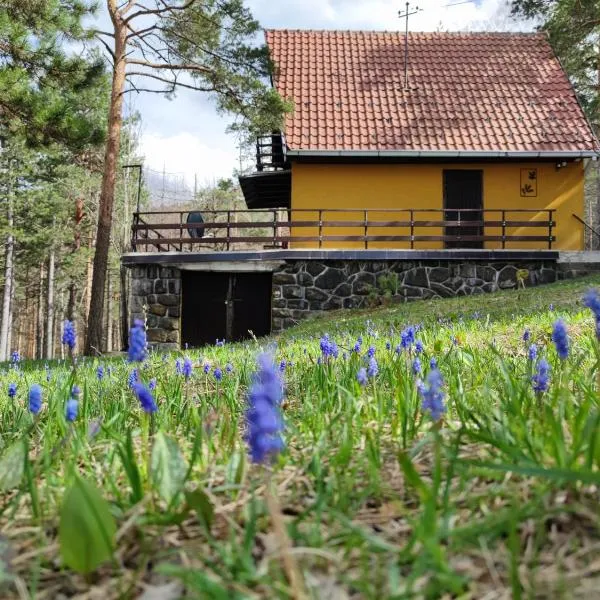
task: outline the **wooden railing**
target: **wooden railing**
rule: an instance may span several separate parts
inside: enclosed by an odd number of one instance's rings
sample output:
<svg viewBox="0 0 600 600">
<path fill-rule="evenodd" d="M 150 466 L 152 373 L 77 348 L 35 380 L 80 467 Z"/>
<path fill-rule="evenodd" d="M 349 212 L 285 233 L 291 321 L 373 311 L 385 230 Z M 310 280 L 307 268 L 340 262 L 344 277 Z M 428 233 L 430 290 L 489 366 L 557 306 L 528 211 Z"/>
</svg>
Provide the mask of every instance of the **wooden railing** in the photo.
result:
<svg viewBox="0 0 600 600">
<path fill-rule="evenodd" d="M 186 221 L 191 211 L 152 211 L 134 214 L 132 230 L 132 247 L 134 251 L 143 250 L 225 250 L 240 249 L 240 245 L 265 248 L 287 248 L 290 243 L 308 247 L 348 247 L 348 243 L 358 244 L 366 249 L 377 243 L 397 244 L 401 247 L 415 248 L 416 243 L 442 243 L 446 247 L 483 247 L 487 243 L 493 243 L 504 249 L 509 244 L 514 248 L 523 243 L 534 243 L 551 249 L 554 241 L 554 210 L 537 209 L 306 209 L 259 209 L 255 210 L 201 210 L 204 223 Z"/>
</svg>

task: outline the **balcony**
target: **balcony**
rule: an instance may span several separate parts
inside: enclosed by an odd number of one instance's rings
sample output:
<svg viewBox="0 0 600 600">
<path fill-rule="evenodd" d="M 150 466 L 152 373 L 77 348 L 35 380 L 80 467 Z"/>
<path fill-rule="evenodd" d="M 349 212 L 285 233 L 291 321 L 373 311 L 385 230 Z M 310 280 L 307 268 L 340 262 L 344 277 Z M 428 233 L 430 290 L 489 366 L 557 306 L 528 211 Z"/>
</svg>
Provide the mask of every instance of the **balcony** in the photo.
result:
<svg viewBox="0 0 600 600">
<path fill-rule="evenodd" d="M 199 252 L 214 253 L 284 249 L 365 249 L 430 250 L 465 249 L 494 250 L 498 249 L 531 250 L 553 249 L 554 210 L 522 209 L 460 209 L 454 210 L 428 209 L 285 209 L 273 208 L 246 210 L 167 211 L 134 212 L 132 231 L 132 252 Z"/>
<path fill-rule="evenodd" d="M 249 175 L 239 176 L 240 185 L 247 205 L 250 209 L 289 207 L 291 195 L 291 172 L 286 153 L 287 149 L 284 134 L 275 132 L 269 135 L 261 136 L 256 141 L 256 172 Z"/>
</svg>

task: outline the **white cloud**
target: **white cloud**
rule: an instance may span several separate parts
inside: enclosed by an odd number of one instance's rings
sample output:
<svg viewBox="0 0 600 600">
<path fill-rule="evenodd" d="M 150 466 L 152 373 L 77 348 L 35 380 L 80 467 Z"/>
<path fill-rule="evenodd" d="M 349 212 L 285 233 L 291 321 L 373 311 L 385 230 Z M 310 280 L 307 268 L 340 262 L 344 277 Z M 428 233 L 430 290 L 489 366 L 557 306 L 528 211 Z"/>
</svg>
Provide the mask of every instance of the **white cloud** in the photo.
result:
<svg viewBox="0 0 600 600">
<path fill-rule="evenodd" d="M 210 146 L 210 138 L 206 140 L 185 131 L 181 131 L 171 135 L 154 132 L 144 133 L 141 138 L 141 151 L 145 158 L 144 162 L 145 166 L 159 173 L 166 172 L 172 174 L 181 174 L 188 186 L 193 187 L 195 174 L 199 185 L 211 183 L 220 178 L 231 177 L 233 170 L 237 165 L 239 157 L 233 137 L 220 139 L 218 146 Z"/>
</svg>

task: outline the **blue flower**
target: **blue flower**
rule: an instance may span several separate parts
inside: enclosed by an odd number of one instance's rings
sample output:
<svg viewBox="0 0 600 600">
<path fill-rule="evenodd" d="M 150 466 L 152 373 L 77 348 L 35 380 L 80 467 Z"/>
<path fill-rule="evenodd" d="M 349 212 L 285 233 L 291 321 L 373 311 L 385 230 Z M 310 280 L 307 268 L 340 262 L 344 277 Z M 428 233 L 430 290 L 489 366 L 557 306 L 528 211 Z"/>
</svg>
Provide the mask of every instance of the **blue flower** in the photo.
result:
<svg viewBox="0 0 600 600">
<path fill-rule="evenodd" d="M 153 391 L 156 388 L 157 382 L 156 378 L 152 378 L 149 382 L 148 386 L 149 390 Z"/>
<path fill-rule="evenodd" d="M 530 330 L 529 329 L 525 329 L 522 338 L 525 343 L 526 343 L 530 340 L 531 334 Z"/>
<path fill-rule="evenodd" d="M 233 371 L 233 365 L 227 362 L 225 370 L 227 374 L 231 374 Z"/>
<path fill-rule="evenodd" d="M 9 398 L 13 398 L 16 396 L 17 390 L 17 384 L 15 383 L 10 383 L 8 387 L 8 394 Z"/>
<path fill-rule="evenodd" d="M 146 345 L 147 347 L 146 333 L 143 321 L 136 319 L 133 326 L 130 328 L 129 337 L 128 360 L 131 362 L 142 362 L 146 356 Z"/>
<path fill-rule="evenodd" d="M 128 384 L 130 388 L 133 388 L 136 383 L 138 382 L 139 376 L 137 369 L 134 369 L 129 373 L 128 378 Z"/>
<path fill-rule="evenodd" d="M 368 347 L 367 356 L 369 358 L 373 358 L 376 352 L 376 348 L 373 346 Z"/>
<path fill-rule="evenodd" d="M 357 375 L 357 379 L 358 383 L 362 386 L 366 385 L 368 381 L 368 377 L 366 368 L 362 367 L 358 371 Z"/>
<path fill-rule="evenodd" d="M 422 370 L 422 368 L 421 361 L 416 356 L 412 364 L 412 369 L 414 374 L 420 374 Z"/>
<path fill-rule="evenodd" d="M 561 360 L 565 360 L 568 356 L 569 350 L 569 340 L 566 326 L 563 320 L 559 319 L 554 323 L 552 335 L 552 341 L 554 342 L 558 356 Z"/>
<path fill-rule="evenodd" d="M 285 360 L 281 360 L 279 366 L 279 370 L 280 372 L 284 372 L 286 368 L 286 362 Z"/>
<path fill-rule="evenodd" d="M 217 367 L 214 371 L 213 374 L 216 381 L 219 382 L 222 380 L 223 374 L 221 369 Z"/>
<path fill-rule="evenodd" d="M 248 406 L 246 413 L 246 420 L 247 428 L 245 437 L 253 463 L 263 463 L 273 457 L 285 447 L 281 434 L 284 428 L 279 406 L 282 398 L 282 387 L 280 378 L 271 356 L 263 354 L 259 359 L 259 368 L 254 377 L 254 381 L 247 398 Z"/>
<path fill-rule="evenodd" d="M 30 412 L 36 415 L 40 412 L 42 405 L 42 387 L 38 384 L 33 384 L 29 390 L 28 398 L 29 404 L 29 408 Z"/>
<path fill-rule="evenodd" d="M 402 348 L 410 348 L 415 341 L 415 328 L 411 326 L 404 329 L 401 333 L 401 344 Z"/>
<path fill-rule="evenodd" d="M 219 347 L 223 347 L 225 344 L 225 337 L 223 340 L 219 340 L 217 337 L 216 342 L 216 346 Z"/>
<path fill-rule="evenodd" d="M 337 358 L 339 353 L 337 345 L 335 342 L 331 341 L 328 334 L 325 334 L 320 341 L 320 346 L 322 354 L 324 358 L 332 357 Z"/>
<path fill-rule="evenodd" d="M 391 343 L 392 342 L 388 341 L 386 343 L 386 350 L 390 351 L 391 349 Z"/>
<path fill-rule="evenodd" d="M 133 390 L 141 405 L 143 410 L 147 413 L 153 413 L 157 411 L 157 406 L 153 396 L 150 390 L 145 386 L 141 383 L 135 383 L 133 386 Z"/>
<path fill-rule="evenodd" d="M 357 341 L 354 346 L 353 348 L 353 352 L 358 353 L 362 352 L 361 351 L 361 342 Z"/>
<path fill-rule="evenodd" d="M 590 309 L 593 313 L 595 318 L 596 331 L 596 335 L 599 340 L 600 338 L 600 296 L 597 289 L 591 289 L 586 292 L 583 301 L 584 305 Z"/>
<path fill-rule="evenodd" d="M 379 370 L 377 361 L 375 357 L 371 357 L 367 370 L 367 374 L 369 378 L 373 378 L 378 374 Z"/>
<path fill-rule="evenodd" d="M 71 320 L 65 320 L 63 325 L 62 344 L 67 346 L 71 351 L 74 349 L 76 342 L 76 336 L 74 324 Z"/>
<path fill-rule="evenodd" d="M 15 364 L 19 363 L 21 359 L 20 354 L 18 350 L 14 350 L 11 355 L 11 361 L 14 365 Z"/>
<path fill-rule="evenodd" d="M 548 389 L 549 385 L 550 373 L 550 366 L 545 359 L 541 359 L 538 363 L 536 373 L 532 377 L 533 388 L 536 393 L 540 393 L 544 392 Z"/>
<path fill-rule="evenodd" d="M 97 379 L 101 381 L 104 377 L 104 369 L 102 365 L 99 365 L 96 370 Z"/>
<path fill-rule="evenodd" d="M 175 368 L 176 372 L 178 375 L 182 375 L 183 373 L 184 364 L 182 359 L 178 358 L 177 358 L 175 362 Z"/>
<path fill-rule="evenodd" d="M 401 354 L 402 350 L 402 348 L 401 344 L 398 344 L 395 348 L 395 352 L 397 355 Z"/>
<path fill-rule="evenodd" d="M 415 352 L 418 354 L 422 353 L 424 348 L 423 345 L 423 343 L 419 340 L 417 340 L 415 344 Z"/>
<path fill-rule="evenodd" d="M 67 422 L 71 422 L 76 419 L 78 412 L 78 402 L 75 398 L 71 398 L 67 401 L 66 406 L 65 414 Z"/>
<path fill-rule="evenodd" d="M 430 369 L 436 369 L 438 365 L 437 361 L 435 357 L 432 357 L 430 360 Z"/>
<path fill-rule="evenodd" d="M 422 407 L 423 411 L 428 412 L 434 421 L 438 421 L 446 410 L 444 403 L 445 394 L 443 390 L 444 380 L 439 370 L 433 369 L 427 376 L 426 385 L 416 386 L 422 398 Z"/>
<path fill-rule="evenodd" d="M 528 353 L 528 360 L 532 362 L 536 360 L 538 353 L 537 345 L 534 343 L 529 346 Z"/>
<path fill-rule="evenodd" d="M 193 372 L 193 365 L 191 359 L 188 357 L 186 357 L 183 362 L 183 365 L 181 369 L 181 372 L 187 381 L 190 378 Z"/>
<path fill-rule="evenodd" d="M 211 367 L 209 363 L 204 363 L 203 367 L 203 371 L 205 375 L 208 375 L 211 369 Z"/>
<path fill-rule="evenodd" d="M 77 398 L 81 394 L 81 390 L 78 385 L 73 385 L 71 393 L 73 397 Z"/>
</svg>

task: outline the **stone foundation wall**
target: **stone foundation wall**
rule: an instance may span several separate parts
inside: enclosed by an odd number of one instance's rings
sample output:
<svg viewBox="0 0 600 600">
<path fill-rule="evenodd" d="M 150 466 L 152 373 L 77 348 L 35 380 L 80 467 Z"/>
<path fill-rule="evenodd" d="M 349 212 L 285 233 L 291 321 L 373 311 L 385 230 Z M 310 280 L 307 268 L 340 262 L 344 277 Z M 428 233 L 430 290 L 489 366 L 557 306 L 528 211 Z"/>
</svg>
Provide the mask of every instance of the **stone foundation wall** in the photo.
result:
<svg viewBox="0 0 600 600">
<path fill-rule="evenodd" d="M 181 274 L 180 269 L 153 265 L 133 267 L 132 272 L 130 303 L 130 313 L 131 323 L 135 319 L 146 319 L 148 343 L 153 346 L 158 346 L 162 349 L 179 349 L 181 340 L 180 323 L 181 301 Z"/>
<path fill-rule="evenodd" d="M 482 263 L 432 260 L 414 261 L 312 261 L 290 261 L 273 275 L 272 331 L 276 332 L 294 325 L 304 319 L 329 310 L 345 308 L 361 308 L 376 305 L 386 292 L 392 301 L 403 302 L 423 299 L 472 295 L 517 287 L 519 270 L 528 271 L 524 281 L 526 287 L 557 281 L 557 269 L 555 261 L 546 261 L 515 263 L 486 262 Z"/>
</svg>

